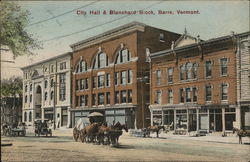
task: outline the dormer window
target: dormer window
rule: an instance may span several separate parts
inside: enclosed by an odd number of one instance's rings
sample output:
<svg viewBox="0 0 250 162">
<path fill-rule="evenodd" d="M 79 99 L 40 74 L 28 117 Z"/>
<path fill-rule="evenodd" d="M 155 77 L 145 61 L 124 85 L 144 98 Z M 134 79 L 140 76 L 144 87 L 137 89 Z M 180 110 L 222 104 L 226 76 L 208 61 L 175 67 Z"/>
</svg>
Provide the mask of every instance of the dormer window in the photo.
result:
<svg viewBox="0 0 250 162">
<path fill-rule="evenodd" d="M 99 53 L 96 57 L 94 61 L 94 66 L 93 67 L 94 69 L 101 68 L 108 66 L 108 58 L 106 54 L 107 53 L 100 52 L 102 53 Z"/>
<path fill-rule="evenodd" d="M 131 54 L 128 49 L 123 49 L 119 51 L 118 54 L 116 61 L 116 64 L 123 63 L 130 61 L 131 61 Z"/>
</svg>

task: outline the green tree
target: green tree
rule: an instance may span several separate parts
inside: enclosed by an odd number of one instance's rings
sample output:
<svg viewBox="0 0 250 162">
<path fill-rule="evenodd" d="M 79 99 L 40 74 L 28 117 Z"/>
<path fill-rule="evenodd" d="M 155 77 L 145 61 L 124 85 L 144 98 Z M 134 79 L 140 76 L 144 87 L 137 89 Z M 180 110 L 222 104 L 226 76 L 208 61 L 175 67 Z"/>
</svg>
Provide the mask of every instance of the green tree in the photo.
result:
<svg viewBox="0 0 250 162">
<path fill-rule="evenodd" d="M 1 96 L 4 97 L 11 97 L 9 96 L 13 97 L 19 95 L 17 96 L 22 96 L 22 79 L 19 77 L 14 77 L 7 79 L 3 79 L 1 82 Z"/>
<path fill-rule="evenodd" d="M 26 10 L 22 10 L 20 6 L 16 3 L 12 2 L 1 2 L 0 5 L 0 47 L 1 51 L 8 51 L 10 50 L 13 54 L 14 59 L 18 56 L 27 55 L 31 55 L 35 53 L 31 52 L 32 49 L 37 49 L 41 48 L 36 39 L 33 38 L 33 35 L 29 34 L 25 29 L 27 26 L 29 22 L 28 16 L 30 13 Z"/>
</svg>

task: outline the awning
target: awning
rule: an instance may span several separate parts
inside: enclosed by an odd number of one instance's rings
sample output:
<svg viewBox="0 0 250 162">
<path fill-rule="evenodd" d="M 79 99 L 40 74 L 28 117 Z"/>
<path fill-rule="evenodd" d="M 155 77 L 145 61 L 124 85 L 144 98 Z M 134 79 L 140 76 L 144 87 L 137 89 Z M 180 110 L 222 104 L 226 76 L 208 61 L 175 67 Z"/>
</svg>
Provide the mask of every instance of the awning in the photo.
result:
<svg viewBox="0 0 250 162">
<path fill-rule="evenodd" d="M 88 117 L 93 117 L 102 116 L 104 115 L 98 112 L 94 112 L 90 114 L 89 113 Z"/>
</svg>

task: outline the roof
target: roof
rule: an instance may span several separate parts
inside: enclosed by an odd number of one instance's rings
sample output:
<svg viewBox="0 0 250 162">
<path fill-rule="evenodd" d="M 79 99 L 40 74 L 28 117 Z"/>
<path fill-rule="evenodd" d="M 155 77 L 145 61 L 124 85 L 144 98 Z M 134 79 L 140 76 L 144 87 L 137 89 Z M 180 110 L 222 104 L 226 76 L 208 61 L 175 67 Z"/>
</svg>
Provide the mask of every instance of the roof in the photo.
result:
<svg viewBox="0 0 250 162">
<path fill-rule="evenodd" d="M 147 25 L 136 21 L 133 21 L 133 22 L 123 25 L 108 31 L 103 33 L 89 38 L 79 42 L 75 43 L 69 46 L 73 49 L 73 51 L 79 50 L 83 48 L 91 45 L 96 44 L 105 40 L 109 39 L 111 37 L 115 37 L 129 32 L 136 31 L 144 31 L 144 27 L 149 25 Z"/>
<path fill-rule="evenodd" d="M 68 55 L 71 55 L 73 53 L 71 52 L 66 52 L 68 53 L 61 54 L 47 59 L 37 62 L 27 66 L 22 67 L 21 69 L 23 70 L 28 68 L 34 66 L 45 63 L 46 62 L 57 59 L 64 57 Z"/>
</svg>

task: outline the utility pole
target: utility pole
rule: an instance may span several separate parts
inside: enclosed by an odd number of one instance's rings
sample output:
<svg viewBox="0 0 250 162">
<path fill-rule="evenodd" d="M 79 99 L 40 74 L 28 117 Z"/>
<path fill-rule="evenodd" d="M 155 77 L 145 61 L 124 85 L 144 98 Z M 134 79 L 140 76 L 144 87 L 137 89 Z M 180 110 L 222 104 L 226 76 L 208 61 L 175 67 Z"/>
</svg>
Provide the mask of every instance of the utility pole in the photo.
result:
<svg viewBox="0 0 250 162">
<path fill-rule="evenodd" d="M 53 84 L 54 91 L 53 102 L 53 119 L 54 123 L 53 121 L 54 125 L 55 126 L 53 126 L 55 131 L 56 127 L 56 115 L 55 117 L 56 113 L 55 111 L 56 107 L 56 81 L 54 81 Z"/>
</svg>

